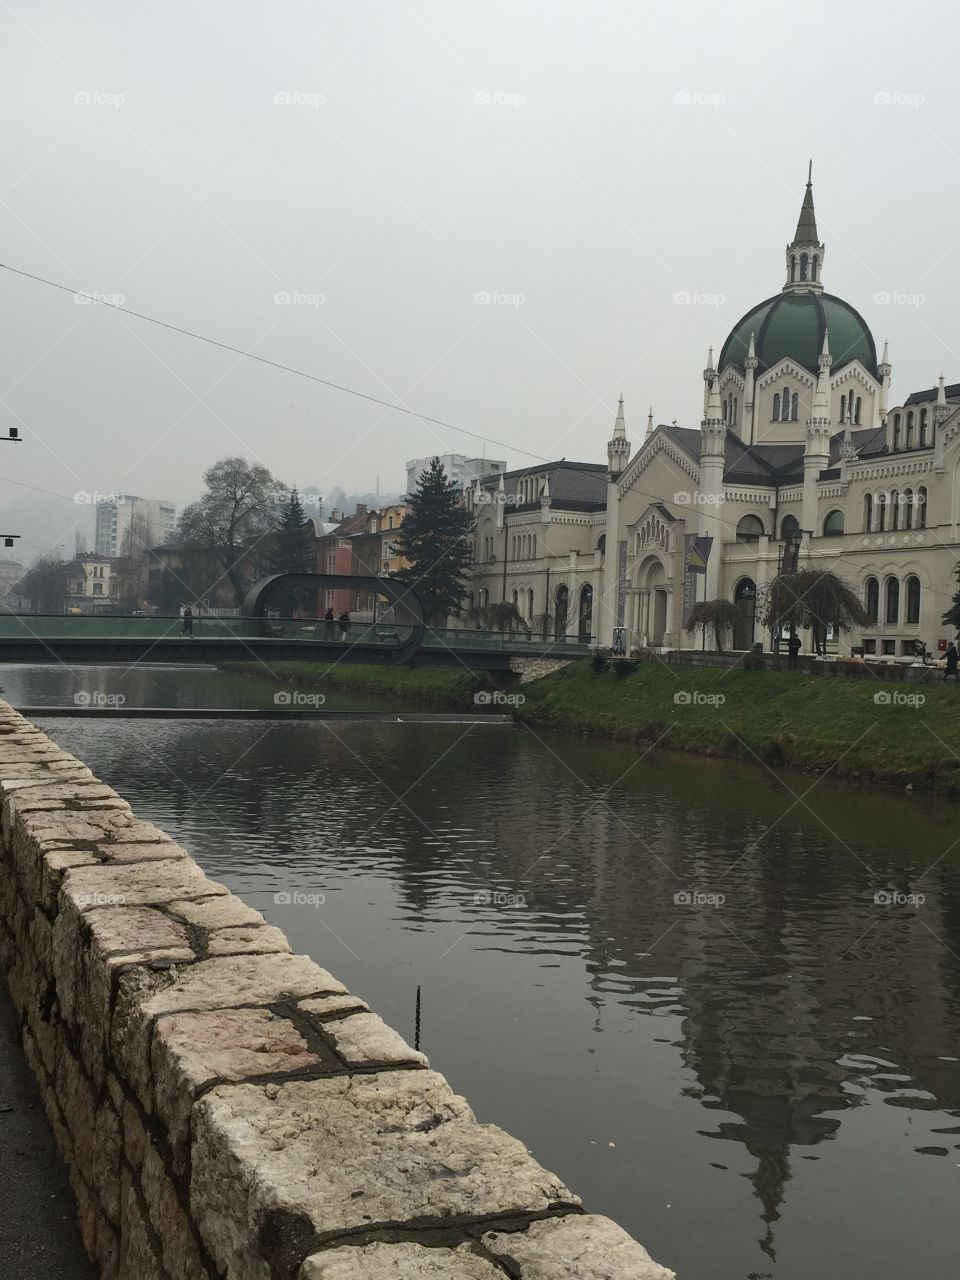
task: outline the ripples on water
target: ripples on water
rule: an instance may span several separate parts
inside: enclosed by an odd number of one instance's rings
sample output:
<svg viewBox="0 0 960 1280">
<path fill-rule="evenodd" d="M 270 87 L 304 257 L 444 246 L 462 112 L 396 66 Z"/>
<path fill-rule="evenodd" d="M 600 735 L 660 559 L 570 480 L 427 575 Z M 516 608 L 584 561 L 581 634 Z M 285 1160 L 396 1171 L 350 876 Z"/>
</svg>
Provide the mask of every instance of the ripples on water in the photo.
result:
<svg viewBox="0 0 960 1280">
<path fill-rule="evenodd" d="M 955 1220 L 960 1174 L 960 888 L 956 807 L 816 784 L 788 776 L 793 796 L 769 773 L 567 739 L 542 740 L 525 730 L 396 724 L 47 721 L 50 733 L 190 849 L 211 875 L 229 883 L 411 1038 L 416 985 L 423 988 L 423 1047 L 480 1114 L 520 1136 L 596 1210 L 615 1216 L 684 1280 L 943 1277 L 957 1274 L 960 1255 Z M 205 672 L 136 672 L 124 687 L 117 669 L 84 673 L 82 688 L 135 688 L 142 703 L 266 705 L 272 686 Z M 77 679 L 55 670 L 15 669 L 4 677 L 13 703 L 69 701 Z M 923 906 L 877 906 L 877 890 L 923 893 Z M 274 903 L 277 892 L 324 895 L 319 905 Z M 725 900 L 687 906 L 674 895 L 699 891 Z"/>
</svg>

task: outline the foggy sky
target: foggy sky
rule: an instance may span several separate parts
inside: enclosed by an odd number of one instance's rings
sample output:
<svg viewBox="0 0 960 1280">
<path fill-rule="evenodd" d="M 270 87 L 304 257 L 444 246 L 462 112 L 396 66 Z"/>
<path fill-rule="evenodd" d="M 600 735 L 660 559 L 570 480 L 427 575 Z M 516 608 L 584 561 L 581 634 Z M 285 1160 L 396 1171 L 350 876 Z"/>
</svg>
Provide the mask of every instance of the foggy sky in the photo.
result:
<svg viewBox="0 0 960 1280">
<path fill-rule="evenodd" d="M 826 288 L 862 310 L 879 344 L 890 338 L 895 402 L 939 376 L 960 382 L 955 316 L 958 276 L 956 18 L 951 4 L 702 3 L 408 0 L 256 4 L 246 0 L 82 5 L 5 0 L 0 16 L 7 115 L 0 180 L 0 261 L 80 290 L 124 298 L 126 306 L 469 429 L 509 447 L 434 427 L 0 271 L 0 431 L 19 426 L 27 443 L 3 448 L 0 508 L 26 496 L 9 478 L 64 494 L 124 491 L 186 503 L 199 493 L 202 469 L 228 453 L 258 458 L 288 484 L 400 490 L 405 459 L 451 450 L 529 464 L 533 455 L 602 461 L 621 391 L 635 448 L 651 403 L 657 420 L 700 423 L 704 358 L 748 308 L 780 289 L 811 155 Z M 63 502 L 64 530 L 79 513 Z M 677 304 L 678 292 L 708 299 Z M 885 292 L 911 301 L 875 302 Z"/>
</svg>

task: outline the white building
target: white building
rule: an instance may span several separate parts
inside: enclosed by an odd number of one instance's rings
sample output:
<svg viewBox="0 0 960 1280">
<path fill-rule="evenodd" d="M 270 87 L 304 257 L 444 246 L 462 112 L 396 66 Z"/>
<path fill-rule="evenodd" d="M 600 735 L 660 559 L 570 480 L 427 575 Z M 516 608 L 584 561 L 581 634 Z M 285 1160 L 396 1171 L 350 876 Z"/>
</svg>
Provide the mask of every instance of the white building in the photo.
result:
<svg viewBox="0 0 960 1280">
<path fill-rule="evenodd" d="M 496 476 L 506 471 L 506 461 L 469 458 L 460 454 L 438 455 L 447 476 L 460 489 L 469 488 L 478 480 L 491 475 Z M 421 474 L 428 469 L 432 461 L 432 457 L 412 459 L 406 463 L 407 480 L 405 493 L 409 495 L 415 491 Z"/>
<path fill-rule="evenodd" d="M 127 534 L 133 526 L 135 539 L 145 547 L 160 545 L 168 541 L 177 530 L 177 513 L 175 504 L 167 500 L 147 499 L 132 495 L 116 495 L 115 501 L 98 501 L 96 510 L 95 551 L 96 555 L 113 558 L 124 554 Z"/>
</svg>

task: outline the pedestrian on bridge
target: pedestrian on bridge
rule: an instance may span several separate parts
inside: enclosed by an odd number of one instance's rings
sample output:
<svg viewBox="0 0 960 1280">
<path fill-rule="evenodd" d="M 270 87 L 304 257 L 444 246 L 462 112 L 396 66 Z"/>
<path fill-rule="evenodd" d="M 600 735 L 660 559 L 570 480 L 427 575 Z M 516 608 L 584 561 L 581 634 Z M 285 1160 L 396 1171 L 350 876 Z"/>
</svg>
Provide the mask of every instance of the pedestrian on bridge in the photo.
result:
<svg viewBox="0 0 960 1280">
<path fill-rule="evenodd" d="M 191 608 L 188 604 L 183 611 L 183 620 L 182 635 L 186 635 L 193 638 L 193 613 Z"/>
<path fill-rule="evenodd" d="M 323 618 L 324 624 L 324 641 L 335 641 L 335 616 L 332 608 L 328 608 Z"/>
<path fill-rule="evenodd" d="M 346 642 L 351 625 L 351 621 L 349 613 L 345 610 L 341 614 L 339 618 L 339 625 L 341 641 Z"/>
<path fill-rule="evenodd" d="M 952 677 L 956 682 L 960 683 L 960 653 L 955 642 L 951 641 L 946 651 L 946 665 L 944 673 L 944 681 Z"/>
</svg>

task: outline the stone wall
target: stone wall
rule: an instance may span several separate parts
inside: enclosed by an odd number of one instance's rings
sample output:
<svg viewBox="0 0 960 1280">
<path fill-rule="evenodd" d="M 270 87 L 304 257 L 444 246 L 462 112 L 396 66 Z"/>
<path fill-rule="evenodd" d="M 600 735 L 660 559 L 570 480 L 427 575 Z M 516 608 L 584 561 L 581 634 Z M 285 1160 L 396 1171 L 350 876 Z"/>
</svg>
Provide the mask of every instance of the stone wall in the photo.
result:
<svg viewBox="0 0 960 1280">
<path fill-rule="evenodd" d="M 283 933 L 213 880 L 165 833 L 136 818 L 126 802 L 5 704 L 0 703 L 0 796 L 2 800 L 2 859 L 0 863 L 0 958 L 22 1026 L 24 1050 L 40 1082 L 47 1115 L 71 1176 L 84 1242 L 106 1280 L 320 1280 L 561 1280 L 671 1280 L 672 1276 L 610 1220 L 582 1212 L 578 1198 L 534 1161 L 522 1144 L 494 1126 L 478 1124 L 465 1100 L 389 1027 L 312 959 L 292 954 Z"/>
</svg>

